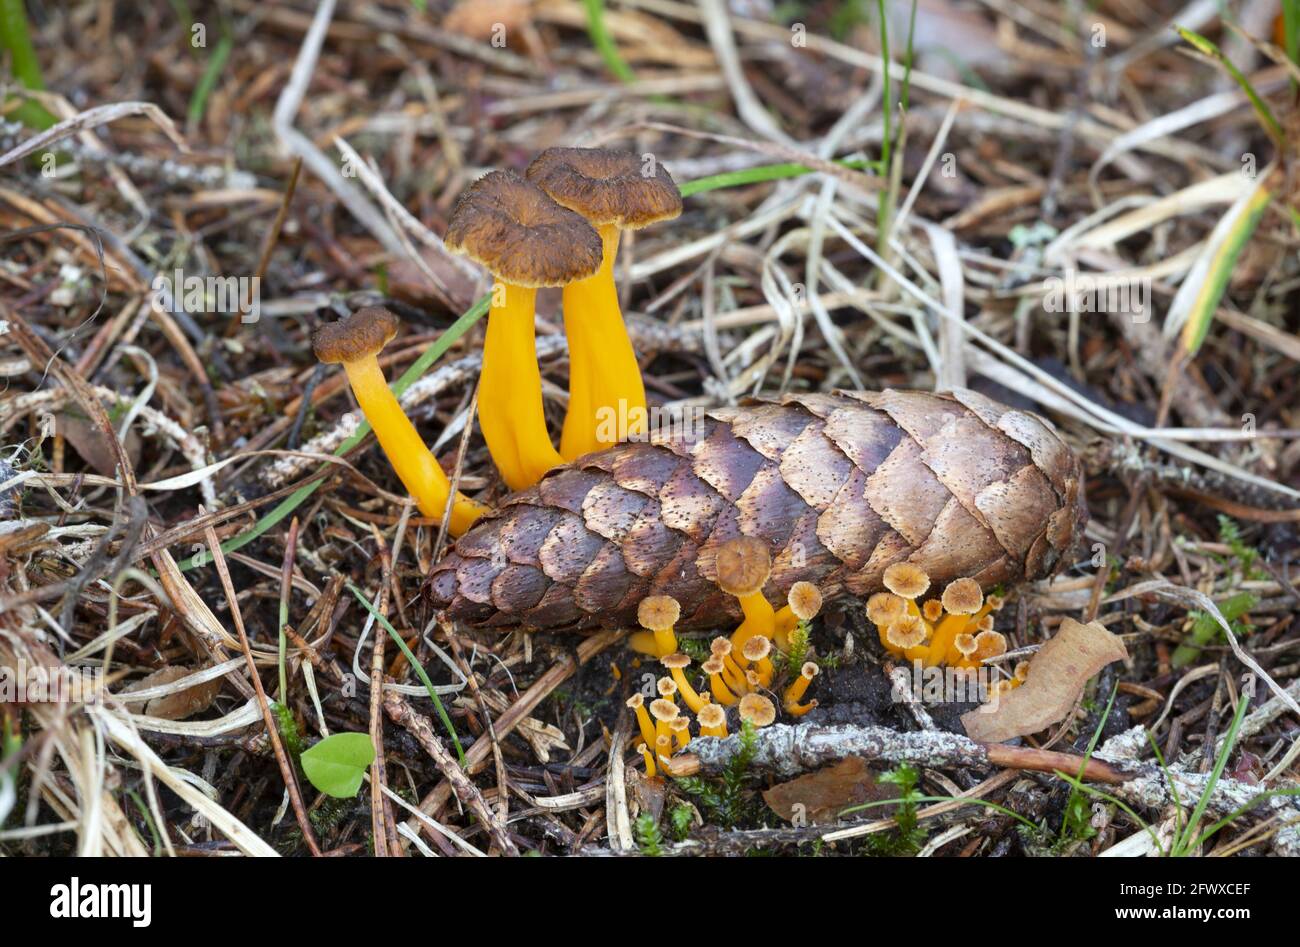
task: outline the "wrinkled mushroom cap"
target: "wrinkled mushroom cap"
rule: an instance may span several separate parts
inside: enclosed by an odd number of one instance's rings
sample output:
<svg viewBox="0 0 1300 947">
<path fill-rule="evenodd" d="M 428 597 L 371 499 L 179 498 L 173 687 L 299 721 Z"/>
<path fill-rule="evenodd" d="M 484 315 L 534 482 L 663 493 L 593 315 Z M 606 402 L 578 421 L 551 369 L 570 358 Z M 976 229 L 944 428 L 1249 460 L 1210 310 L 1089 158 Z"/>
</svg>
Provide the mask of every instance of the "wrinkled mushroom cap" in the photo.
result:
<svg viewBox="0 0 1300 947">
<path fill-rule="evenodd" d="M 740 652 L 747 661 L 756 662 L 768 657 L 772 648 L 771 642 L 765 635 L 755 635 L 745 640 Z"/>
<path fill-rule="evenodd" d="M 822 594 L 814 584 L 806 581 L 800 581 L 792 584 L 787 597 L 787 601 L 795 617 L 804 621 L 810 620 L 818 614 L 822 606 L 823 600 Z"/>
<path fill-rule="evenodd" d="M 662 677 L 657 680 L 656 686 L 661 697 L 668 698 L 672 698 L 678 691 L 678 686 L 674 680 L 670 677 Z"/>
<path fill-rule="evenodd" d="M 669 700 L 663 699 L 656 699 L 650 703 L 650 711 L 652 716 L 657 720 L 666 722 L 676 718 L 680 712 L 678 705 Z"/>
<path fill-rule="evenodd" d="M 724 665 L 723 659 L 715 655 L 701 665 L 702 670 L 709 675 L 720 674 L 724 671 Z"/>
<path fill-rule="evenodd" d="M 1005 653 L 1007 649 L 1007 642 L 1004 635 L 996 631 L 981 631 L 975 638 L 976 645 L 975 656 L 982 661 Z"/>
<path fill-rule="evenodd" d="M 544 151 L 531 163 L 526 172 L 527 178 L 539 186 L 558 203 L 578 213 L 596 225 L 615 224 L 622 229 L 639 229 L 659 221 L 676 218 L 682 211 L 681 194 L 671 177 L 659 162 L 629 152 L 594 148 L 552 148 Z"/>
<path fill-rule="evenodd" d="M 667 722 L 670 730 L 675 732 L 687 730 L 689 726 L 689 719 L 680 715 Z"/>
<path fill-rule="evenodd" d="M 942 601 L 935 599 L 929 599 L 922 606 L 921 611 L 923 618 L 927 621 L 933 623 L 937 622 L 943 613 L 944 607 Z"/>
<path fill-rule="evenodd" d="M 602 264 L 603 244 L 599 234 L 581 216 L 551 200 L 540 188 L 510 171 L 494 171 L 475 181 L 461 196 L 450 221 L 445 240 L 447 248 L 475 260 L 505 282 L 524 287 L 560 286 L 593 275 Z"/>
<path fill-rule="evenodd" d="M 951 614 L 974 614 L 978 612 L 983 603 L 983 595 L 979 584 L 971 578 L 959 578 L 948 584 L 942 594 L 942 604 L 944 609 Z"/>
<path fill-rule="evenodd" d="M 626 704 L 627 707 L 634 710 L 640 708 L 644 705 L 644 697 L 639 691 L 627 699 Z"/>
<path fill-rule="evenodd" d="M 920 645 L 926 638 L 926 628 L 924 623 L 918 616 L 904 615 L 894 620 L 888 627 L 886 631 L 886 640 L 894 647 L 905 650 Z"/>
<path fill-rule="evenodd" d="M 683 669 L 687 667 L 691 664 L 691 660 L 689 656 L 681 652 L 676 652 L 662 657 L 660 663 L 665 667 L 669 669 Z"/>
<path fill-rule="evenodd" d="M 969 657 L 975 652 L 976 648 L 975 636 L 968 633 L 960 633 L 954 639 L 953 644 L 957 651 L 965 657 Z"/>
<path fill-rule="evenodd" d="M 652 631 L 658 631 L 671 629 L 680 617 L 680 605 L 673 597 L 660 595 L 646 597 L 638 604 L 638 620 L 642 627 Z"/>
<path fill-rule="evenodd" d="M 804 663 L 801 669 L 801 676 L 810 681 L 820 673 L 819 665 L 810 661 Z"/>
<path fill-rule="evenodd" d="M 907 599 L 914 599 L 925 593 L 930 584 L 929 576 L 923 569 L 911 563 L 901 562 L 893 564 L 886 569 L 882 578 L 884 586 L 894 593 Z"/>
<path fill-rule="evenodd" d="M 742 721 L 747 721 L 757 728 L 766 727 L 776 720 L 776 708 L 772 701 L 762 695 L 752 693 L 744 696 L 739 703 L 739 715 Z"/>
<path fill-rule="evenodd" d="M 881 626 L 886 626 L 906 612 L 906 606 L 904 600 L 890 592 L 875 593 L 868 599 L 866 607 L 867 616 L 872 623 Z"/>
<path fill-rule="evenodd" d="M 736 596 L 747 596 L 760 591 L 770 575 L 771 567 L 771 557 L 767 545 L 757 538 L 744 536 L 725 542 L 716 554 L 716 568 L 718 585 L 727 593 Z"/>
<path fill-rule="evenodd" d="M 319 361 L 326 364 L 345 363 L 376 355 L 396 334 L 400 325 L 400 318 L 384 307 L 368 307 L 357 311 L 347 319 L 320 325 L 313 330 L 311 338 L 314 353 Z"/>
<path fill-rule="evenodd" d="M 710 703 L 702 707 L 696 716 L 697 720 L 701 727 L 714 728 L 721 726 L 725 723 L 726 716 L 725 711 L 721 706 Z"/>
<path fill-rule="evenodd" d="M 718 636 L 713 639 L 711 643 L 711 653 L 720 659 L 730 654 L 733 649 L 730 639 L 724 636 Z"/>
</svg>

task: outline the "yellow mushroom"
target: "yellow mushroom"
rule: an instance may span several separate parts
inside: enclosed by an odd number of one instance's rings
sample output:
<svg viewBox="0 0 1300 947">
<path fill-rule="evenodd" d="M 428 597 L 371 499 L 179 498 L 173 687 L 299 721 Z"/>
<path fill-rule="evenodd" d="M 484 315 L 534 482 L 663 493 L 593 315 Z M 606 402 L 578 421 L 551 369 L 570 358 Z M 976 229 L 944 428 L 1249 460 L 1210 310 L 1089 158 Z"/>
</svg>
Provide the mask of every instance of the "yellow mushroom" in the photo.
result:
<svg viewBox="0 0 1300 947">
<path fill-rule="evenodd" d="M 723 678 L 724 666 L 722 658 L 715 655 L 702 665 L 702 669 L 709 675 L 711 692 L 714 699 L 720 704 L 730 706 L 738 700 L 737 696 L 730 690 Z"/>
<path fill-rule="evenodd" d="M 867 600 L 866 611 L 868 619 L 877 626 L 878 633 L 881 644 L 887 649 L 892 650 L 887 640 L 886 633 L 890 624 L 907 613 L 906 601 L 893 593 L 883 592 L 874 594 Z"/>
<path fill-rule="evenodd" d="M 626 331 L 613 276 L 621 230 L 634 230 L 680 215 L 682 198 L 670 175 L 657 163 L 647 165 L 642 155 L 603 149 L 551 148 L 541 153 L 528 167 L 526 175 L 558 203 L 578 213 L 598 229 L 602 242 L 602 263 L 594 275 L 568 284 L 563 293 L 564 324 L 569 348 L 569 403 L 562 432 L 560 453 L 567 461 L 607 446 L 624 437 L 644 436 L 647 429 L 646 397 L 640 367 Z"/>
<path fill-rule="evenodd" d="M 905 657 L 909 661 L 924 660 L 926 652 L 924 643 L 929 630 L 920 616 L 904 614 L 889 625 L 886 630 L 885 641 L 886 648 L 897 656 Z"/>
<path fill-rule="evenodd" d="M 664 734 L 656 738 L 655 749 L 655 753 L 661 765 L 666 769 L 670 764 L 672 753 L 672 737 L 669 732 L 665 732 Z"/>
<path fill-rule="evenodd" d="M 592 276 L 601 266 L 603 247 L 600 235 L 579 215 L 559 205 L 536 185 L 508 171 L 494 171 L 474 182 L 462 196 L 448 225 L 446 247 L 476 260 L 496 276 L 488 318 L 478 397 L 479 422 L 491 456 L 511 490 L 522 490 L 536 483 L 549 469 L 563 463 L 547 432 L 535 346 L 535 296 L 538 287 L 561 286 Z"/>
<path fill-rule="evenodd" d="M 690 743 L 689 722 L 688 718 L 680 716 L 669 721 L 669 728 L 676 744 L 678 749 L 683 749 Z"/>
<path fill-rule="evenodd" d="M 805 703 L 800 703 L 810 683 L 819 673 L 819 666 L 815 663 L 810 661 L 805 663 L 801 669 L 800 675 L 788 686 L 783 696 L 783 705 L 786 712 L 793 716 L 802 716 L 815 707 L 818 703 L 815 699 Z"/>
<path fill-rule="evenodd" d="M 387 384 L 376 356 L 398 331 L 399 319 L 381 306 L 358 310 L 347 320 L 321 325 L 312 334 L 313 351 L 320 362 L 328 364 L 342 364 L 356 400 L 399 479 L 424 516 L 441 521 L 445 513 L 450 489 L 450 482 Z M 458 537 L 489 508 L 458 493 L 452 505 L 449 532 Z"/>
<path fill-rule="evenodd" d="M 708 698 L 699 694 L 694 688 L 686 677 L 684 669 L 691 664 L 691 659 L 685 653 L 676 652 L 661 658 L 661 664 L 669 670 L 673 680 L 677 686 L 677 690 L 682 696 L 684 701 L 692 712 L 697 713 L 708 703 Z"/>
<path fill-rule="evenodd" d="M 947 613 L 935 629 L 925 661 L 927 668 L 942 663 L 954 664 L 960 659 L 953 645 L 955 637 L 966 630 L 971 616 L 978 612 L 983 603 L 983 593 L 978 583 L 968 578 L 959 578 L 950 583 L 944 590 L 941 599 L 943 610 Z"/>
<path fill-rule="evenodd" d="M 742 649 L 742 655 L 752 668 L 756 675 L 759 686 L 765 688 L 770 684 L 774 673 L 774 667 L 770 658 L 772 648 L 770 639 L 762 635 L 754 635 L 746 640 Z"/>
<path fill-rule="evenodd" d="M 922 616 L 928 623 L 933 624 L 939 621 L 943 613 L 943 605 L 941 601 L 936 599 L 929 599 L 923 605 L 921 611 Z"/>
<path fill-rule="evenodd" d="M 758 634 L 771 638 L 774 632 L 775 611 L 761 592 L 771 573 L 771 557 L 767 544 L 754 537 L 741 537 L 724 542 L 719 548 L 715 560 L 718 586 L 725 592 L 737 598 L 745 618 L 731 636 L 732 645 L 738 651 L 749 637 Z"/>
<path fill-rule="evenodd" d="M 678 691 L 678 687 L 675 681 L 668 677 L 660 677 L 656 683 L 656 687 L 659 694 L 662 699 L 671 701 L 675 703 Z"/>
<path fill-rule="evenodd" d="M 914 615 L 920 616 L 920 611 L 914 601 L 928 590 L 930 583 L 929 575 L 917 565 L 907 562 L 899 562 L 891 565 L 883 572 L 882 581 L 887 589 L 905 600 L 907 610 Z"/>
<path fill-rule="evenodd" d="M 721 738 L 727 736 L 726 714 L 724 709 L 719 705 L 710 703 L 705 705 L 697 714 L 697 721 L 699 725 L 701 736 L 717 737 Z"/>
<path fill-rule="evenodd" d="M 819 589 L 810 582 L 800 581 L 792 585 L 787 595 L 787 604 L 776 612 L 774 620 L 774 641 L 783 652 L 789 649 L 789 636 L 800 621 L 812 621 L 819 612 L 823 603 L 823 598 Z"/>
<path fill-rule="evenodd" d="M 672 701 L 661 698 L 650 702 L 650 713 L 655 721 L 655 728 L 656 748 L 658 740 L 670 734 L 669 722 L 679 716 L 680 712 L 678 706 Z"/>
<path fill-rule="evenodd" d="M 626 702 L 626 706 L 634 711 L 637 719 L 641 735 L 646 744 L 653 745 L 656 732 L 655 726 L 646 708 L 644 698 L 641 693 L 635 693 Z"/>
<path fill-rule="evenodd" d="M 1004 635 L 998 631 L 982 631 L 974 637 L 976 647 L 972 659 L 978 663 L 982 663 L 1005 653 L 1007 649 L 1007 641 Z"/>
<path fill-rule="evenodd" d="M 765 727 L 773 723 L 776 718 L 776 707 L 769 698 L 759 694 L 749 694 L 741 699 L 738 710 L 741 722 L 748 722 L 757 729 Z"/>
<path fill-rule="evenodd" d="M 730 639 L 719 635 L 711 643 L 711 653 L 723 663 L 723 676 L 728 686 L 738 695 L 743 695 L 747 690 L 744 673 L 739 664 L 732 656 L 734 649 Z"/>
<path fill-rule="evenodd" d="M 645 636 L 635 633 L 629 637 L 629 645 L 635 650 L 653 657 L 661 658 L 677 651 L 678 647 L 674 627 L 680 616 L 680 604 L 670 596 L 657 595 L 647 597 L 638 604 L 638 622 L 651 634 Z"/>
<path fill-rule="evenodd" d="M 648 745 L 644 742 L 637 745 L 637 751 L 640 752 L 643 758 L 646 776 L 651 778 L 656 775 L 656 767 L 654 757 Z"/>
</svg>

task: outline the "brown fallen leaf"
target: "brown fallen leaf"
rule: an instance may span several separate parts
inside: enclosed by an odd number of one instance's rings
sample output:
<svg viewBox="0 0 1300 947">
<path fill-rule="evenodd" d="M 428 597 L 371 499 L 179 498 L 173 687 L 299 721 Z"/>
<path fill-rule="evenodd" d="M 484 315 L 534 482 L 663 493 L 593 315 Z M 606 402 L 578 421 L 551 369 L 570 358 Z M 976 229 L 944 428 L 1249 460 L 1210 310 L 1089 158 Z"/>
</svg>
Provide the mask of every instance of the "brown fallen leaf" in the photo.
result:
<svg viewBox="0 0 1300 947">
<path fill-rule="evenodd" d="M 146 715 L 169 720 L 182 720 L 208 709 L 221 690 L 222 679 L 218 678 L 211 681 L 201 683 L 177 692 L 149 700 L 144 711 Z M 178 666 L 164 666 L 125 688 L 122 693 L 130 693 L 170 684 L 193 674 L 197 670 Z"/>
<path fill-rule="evenodd" d="M 531 0 L 461 0 L 446 16 L 442 22 L 443 29 L 477 40 L 491 40 L 496 33 L 503 32 L 507 34 L 526 23 L 530 15 Z"/>
<path fill-rule="evenodd" d="M 898 794 L 895 787 L 878 785 L 865 761 L 859 757 L 847 757 L 840 761 L 809 774 L 775 785 L 763 793 L 763 798 L 775 814 L 788 821 L 795 822 L 797 813 L 809 824 L 835 823 L 845 808 L 861 803 L 894 799 Z M 888 806 L 880 806 L 875 817 L 888 818 Z"/>
<path fill-rule="evenodd" d="M 1057 634 L 1041 647 L 1030 663 L 1028 679 L 1019 687 L 1003 695 L 996 701 L 962 715 L 961 720 L 969 737 L 978 741 L 995 743 L 1038 732 L 1062 720 L 1074 706 L 1088 680 L 1109 663 L 1128 657 L 1122 640 L 1096 621 L 1085 625 L 1066 617 Z"/>
</svg>

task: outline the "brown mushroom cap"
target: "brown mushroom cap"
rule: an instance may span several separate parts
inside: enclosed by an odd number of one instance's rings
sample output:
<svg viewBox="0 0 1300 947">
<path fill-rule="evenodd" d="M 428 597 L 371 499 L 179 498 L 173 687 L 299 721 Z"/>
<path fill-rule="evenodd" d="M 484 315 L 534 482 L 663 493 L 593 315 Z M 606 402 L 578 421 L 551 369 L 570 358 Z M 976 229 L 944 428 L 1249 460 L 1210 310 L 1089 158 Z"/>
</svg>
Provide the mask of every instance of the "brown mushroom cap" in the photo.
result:
<svg viewBox="0 0 1300 947">
<path fill-rule="evenodd" d="M 643 706 L 644 704 L 644 697 L 639 691 L 627 699 L 626 704 L 627 707 L 634 710 Z"/>
<path fill-rule="evenodd" d="M 721 726 L 725 723 L 726 717 L 725 710 L 717 704 L 709 703 L 704 705 L 696 715 L 697 721 L 701 727 L 714 728 Z"/>
<path fill-rule="evenodd" d="M 975 657 L 981 661 L 1004 654 L 1007 649 L 1007 641 L 1004 635 L 996 631 L 981 631 L 975 638 L 976 646 Z"/>
<path fill-rule="evenodd" d="M 771 555 L 765 542 L 753 537 L 743 536 L 723 543 L 716 555 L 717 584 L 727 593 L 738 597 L 750 595 L 760 591 L 770 575 L 771 567 Z"/>
<path fill-rule="evenodd" d="M 616 224 L 622 229 L 639 229 L 659 221 L 676 218 L 682 211 L 681 194 L 671 177 L 659 162 L 644 161 L 641 156 L 630 152 L 593 148 L 552 148 L 544 151 L 529 165 L 525 175 L 558 203 L 578 213 L 595 225 Z"/>
<path fill-rule="evenodd" d="M 800 581 L 792 585 L 787 596 L 787 600 L 792 612 L 799 620 L 806 621 L 810 620 L 818 615 L 823 603 L 823 597 L 819 590 L 812 582 Z"/>
<path fill-rule="evenodd" d="M 923 605 L 921 609 L 922 617 L 927 621 L 933 623 L 937 622 L 942 615 L 944 608 L 943 603 L 937 599 L 928 599 Z"/>
<path fill-rule="evenodd" d="M 974 635 L 967 633 L 960 633 L 954 639 L 953 645 L 959 653 L 965 657 L 970 657 L 976 651 L 976 643 Z"/>
<path fill-rule="evenodd" d="M 660 663 L 665 667 L 669 669 L 683 669 L 687 667 L 691 664 L 691 660 L 689 656 L 681 652 L 676 652 L 660 658 Z"/>
<path fill-rule="evenodd" d="M 657 720 L 666 722 L 670 721 L 678 716 L 680 712 L 678 706 L 673 702 L 662 698 L 651 701 L 650 708 L 650 713 Z"/>
<path fill-rule="evenodd" d="M 704 672 L 711 675 L 716 674 L 721 674 L 725 666 L 721 657 L 715 656 L 702 663 L 701 667 Z"/>
<path fill-rule="evenodd" d="M 944 609 L 951 614 L 974 614 L 979 611 L 983 603 L 983 594 L 978 582 L 970 578 L 958 578 L 947 585 L 942 594 L 942 604 Z"/>
<path fill-rule="evenodd" d="M 638 622 L 646 629 L 652 631 L 670 630 L 680 618 L 680 605 L 672 596 L 657 595 L 647 597 L 638 604 Z"/>
<path fill-rule="evenodd" d="M 347 319 L 320 325 L 313 330 L 311 338 L 314 353 L 319 361 L 327 364 L 346 363 L 377 354 L 396 334 L 401 322 L 395 314 L 383 307 L 366 307 L 354 313 Z"/>
<path fill-rule="evenodd" d="M 746 640 L 742 646 L 741 653 L 745 660 L 752 662 L 760 661 L 768 657 L 772 649 L 771 641 L 763 635 L 754 635 Z"/>
<path fill-rule="evenodd" d="M 925 593 L 931 583 L 928 574 L 918 566 L 907 562 L 899 562 L 891 565 L 884 572 L 882 579 L 884 586 L 894 593 L 907 599 L 914 599 Z"/>
<path fill-rule="evenodd" d="M 906 612 L 906 606 L 904 600 L 898 596 L 888 592 L 880 592 L 872 595 L 867 601 L 866 610 L 868 619 L 874 624 L 881 626 L 886 626 Z"/>
<path fill-rule="evenodd" d="M 739 703 L 739 715 L 741 720 L 749 722 L 756 728 L 766 727 L 776 720 L 776 708 L 772 701 L 760 694 L 751 693 L 742 697 Z"/>
<path fill-rule="evenodd" d="M 670 699 L 676 695 L 679 689 L 677 683 L 670 677 L 660 677 L 656 684 L 657 689 L 661 697 Z"/>
<path fill-rule="evenodd" d="M 718 636 L 713 639 L 711 643 L 711 653 L 721 659 L 732 653 L 733 646 L 729 638 L 722 636 Z"/>
<path fill-rule="evenodd" d="M 593 275 L 601 266 L 604 244 L 595 229 L 578 214 L 559 205 L 536 185 L 509 171 L 494 171 L 475 181 L 462 195 L 451 217 L 445 240 L 448 249 L 468 256 L 508 283 L 528 287 L 559 286 Z"/>
<path fill-rule="evenodd" d="M 801 676 L 811 681 L 815 677 L 820 673 L 819 665 L 810 661 L 804 663 L 801 669 Z"/>
<path fill-rule="evenodd" d="M 894 620 L 888 627 L 886 631 L 886 640 L 894 647 L 905 650 L 920 645 L 926 638 L 926 627 L 924 623 L 919 617 L 911 615 L 904 615 Z"/>
</svg>

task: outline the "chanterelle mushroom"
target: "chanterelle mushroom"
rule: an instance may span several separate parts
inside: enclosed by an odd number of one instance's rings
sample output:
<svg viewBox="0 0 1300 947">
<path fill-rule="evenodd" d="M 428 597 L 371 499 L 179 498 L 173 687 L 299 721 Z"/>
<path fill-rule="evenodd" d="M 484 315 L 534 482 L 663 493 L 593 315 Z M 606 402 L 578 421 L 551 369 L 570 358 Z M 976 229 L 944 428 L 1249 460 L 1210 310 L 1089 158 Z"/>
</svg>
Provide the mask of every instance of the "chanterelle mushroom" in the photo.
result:
<svg viewBox="0 0 1300 947">
<path fill-rule="evenodd" d="M 357 402 L 374 431 L 382 449 L 407 491 L 415 500 L 423 515 L 440 520 L 444 514 L 450 487 L 449 481 L 386 383 L 377 355 L 398 331 L 399 320 L 392 312 L 381 307 L 370 307 L 358 311 L 348 319 L 319 326 L 312 334 L 313 351 L 322 363 L 342 363 Z M 489 508 L 458 494 L 453 504 L 449 531 L 458 536 Z"/>
<path fill-rule="evenodd" d="M 534 321 L 536 288 L 563 285 L 591 276 L 601 267 L 601 237 L 581 216 L 557 204 L 535 185 L 508 171 L 494 171 L 473 183 L 461 197 L 449 224 L 445 245 L 483 265 L 498 278 L 492 293 L 480 382 L 478 410 L 481 429 L 490 452 L 507 485 L 513 490 L 528 488 L 562 460 L 551 443 L 545 424 L 539 370 L 536 362 Z"/>
<path fill-rule="evenodd" d="M 613 274 L 620 233 L 677 217 L 682 209 L 681 195 L 669 174 L 658 163 L 629 152 L 600 149 L 554 148 L 542 152 L 528 167 L 526 175 L 561 205 L 576 211 L 598 229 L 603 243 L 603 261 L 597 274 L 566 285 L 563 295 L 564 320 L 570 359 L 569 405 L 563 427 L 560 452 L 567 461 L 615 442 L 622 435 L 643 435 L 647 429 L 646 400 L 640 369 L 624 325 Z"/>
</svg>

